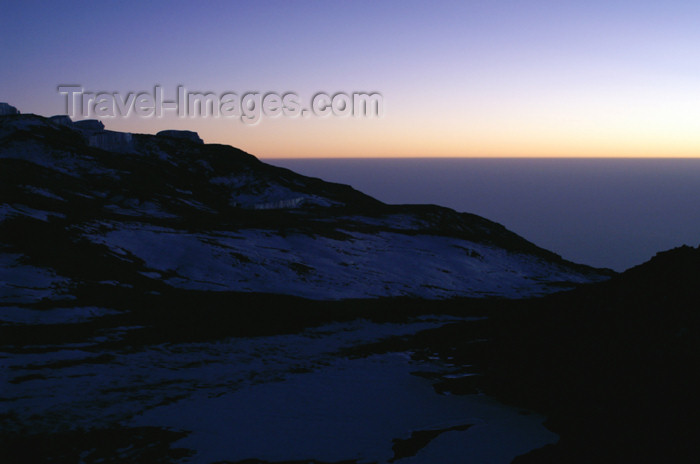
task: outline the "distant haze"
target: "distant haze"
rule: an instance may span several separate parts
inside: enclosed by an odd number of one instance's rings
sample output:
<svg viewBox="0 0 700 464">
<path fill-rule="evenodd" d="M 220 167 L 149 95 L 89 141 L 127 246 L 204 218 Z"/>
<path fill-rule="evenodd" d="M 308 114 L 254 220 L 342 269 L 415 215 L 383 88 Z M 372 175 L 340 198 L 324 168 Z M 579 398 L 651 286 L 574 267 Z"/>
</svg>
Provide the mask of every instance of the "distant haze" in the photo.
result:
<svg viewBox="0 0 700 464">
<path fill-rule="evenodd" d="M 480 215 L 502 224 L 525 238 L 570 260 L 598 267 L 607 267 L 620 271 L 646 261 L 657 252 L 685 244 L 696 246 L 700 243 L 700 159 L 538 159 L 414 158 L 407 159 L 270 159 L 265 161 L 311 176 L 348 184 L 387 203 L 432 203 Z"/>
</svg>

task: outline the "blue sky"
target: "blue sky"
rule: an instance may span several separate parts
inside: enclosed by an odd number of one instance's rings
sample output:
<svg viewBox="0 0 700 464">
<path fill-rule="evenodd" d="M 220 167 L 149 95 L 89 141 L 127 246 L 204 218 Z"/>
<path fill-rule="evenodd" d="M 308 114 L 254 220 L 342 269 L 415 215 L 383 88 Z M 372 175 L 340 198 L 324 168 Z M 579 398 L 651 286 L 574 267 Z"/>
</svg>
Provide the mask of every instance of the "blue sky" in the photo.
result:
<svg viewBox="0 0 700 464">
<path fill-rule="evenodd" d="M 0 101 L 6 101 L 26 112 L 48 115 L 64 112 L 64 98 L 55 90 L 58 84 L 79 84 L 87 90 L 125 93 L 148 90 L 158 83 L 171 95 L 179 83 L 190 89 L 217 92 L 296 92 L 305 100 L 317 92 L 379 91 L 384 97 L 384 116 L 378 119 L 326 118 L 264 120 L 252 127 L 231 120 L 115 118 L 104 122 L 110 128 L 148 133 L 171 127 L 196 129 L 207 142 L 231 143 L 262 157 L 309 156 L 697 156 L 700 152 L 700 2 L 620 1 L 581 2 L 527 1 L 459 2 L 128 2 L 5 2 L 0 52 L 5 68 L 0 79 Z"/>
</svg>

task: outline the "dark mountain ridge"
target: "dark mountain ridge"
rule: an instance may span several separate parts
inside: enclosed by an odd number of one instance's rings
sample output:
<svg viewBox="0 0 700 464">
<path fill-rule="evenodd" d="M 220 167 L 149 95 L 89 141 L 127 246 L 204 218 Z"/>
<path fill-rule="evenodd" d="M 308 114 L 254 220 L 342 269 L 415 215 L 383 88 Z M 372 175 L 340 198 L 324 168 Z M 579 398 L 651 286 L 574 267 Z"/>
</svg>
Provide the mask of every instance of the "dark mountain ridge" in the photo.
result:
<svg viewBox="0 0 700 464">
<path fill-rule="evenodd" d="M 517 459 L 513 463 L 611 463 L 696 462 L 700 452 L 698 443 L 700 402 L 697 395 L 700 385 L 696 373 L 700 358 L 700 248 L 684 246 L 658 254 L 650 260 L 606 281 L 535 299 L 493 302 L 485 312 L 489 318 L 476 322 L 460 323 L 420 334 L 396 349 L 426 350 L 465 365 L 483 375 L 444 381 L 436 386 L 438 390 L 459 393 L 485 392 L 507 402 L 545 414 L 548 418 L 546 425 L 561 437 L 559 442 Z"/>
<path fill-rule="evenodd" d="M 608 278 L 609 272 L 571 263 L 486 219 L 433 205 L 386 205 L 346 185 L 330 183 L 265 164 L 250 154 L 229 146 L 202 143 L 196 135 L 185 131 L 165 131 L 157 136 L 106 131 L 98 121 L 71 122 L 65 118 L 46 118 L 34 115 L 0 115 L 0 239 L 5 245 L 5 253 L 20 254 L 20 261 L 51 271 L 53 265 L 64 268 L 58 274 L 78 285 L 90 274 L 93 282 L 114 281 L 132 285 L 145 279 L 158 280 L 176 288 L 289 294 L 320 299 L 395 296 L 442 298 L 454 296 L 518 296 L 547 293 L 565 286 Z M 55 236 L 56 246 L 71 250 L 72 260 L 56 248 L 53 258 L 37 242 Z M 62 261 L 81 261 L 84 275 L 60 274 L 67 271 Z M 109 269 L 132 268 L 132 274 L 115 277 Z M 411 262 L 421 271 L 409 273 L 405 262 Z"/>
</svg>

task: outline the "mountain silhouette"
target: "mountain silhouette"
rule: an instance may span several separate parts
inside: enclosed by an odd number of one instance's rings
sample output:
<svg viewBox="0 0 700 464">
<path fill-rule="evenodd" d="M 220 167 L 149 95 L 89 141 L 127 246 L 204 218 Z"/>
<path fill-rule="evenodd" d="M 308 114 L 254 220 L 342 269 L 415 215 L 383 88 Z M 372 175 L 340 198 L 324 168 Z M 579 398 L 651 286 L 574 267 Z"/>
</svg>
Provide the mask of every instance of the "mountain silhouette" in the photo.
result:
<svg viewBox="0 0 700 464">
<path fill-rule="evenodd" d="M 432 205 L 386 205 L 346 185 L 330 183 L 265 164 L 249 154 L 227 145 L 203 144 L 195 132 L 165 130 L 154 136 L 107 131 L 99 120 L 71 121 L 65 117 L 48 118 L 26 114 L 0 117 L 0 242 L 4 244 L 4 266 L 18 277 L 4 286 L 2 301 L 29 301 L 38 297 L 63 298 L 84 284 L 109 286 L 208 291 L 255 292 L 325 299 L 405 296 L 431 298 L 495 296 L 516 297 L 542 294 L 609 277 L 610 273 L 566 261 L 484 218 Z"/>
</svg>

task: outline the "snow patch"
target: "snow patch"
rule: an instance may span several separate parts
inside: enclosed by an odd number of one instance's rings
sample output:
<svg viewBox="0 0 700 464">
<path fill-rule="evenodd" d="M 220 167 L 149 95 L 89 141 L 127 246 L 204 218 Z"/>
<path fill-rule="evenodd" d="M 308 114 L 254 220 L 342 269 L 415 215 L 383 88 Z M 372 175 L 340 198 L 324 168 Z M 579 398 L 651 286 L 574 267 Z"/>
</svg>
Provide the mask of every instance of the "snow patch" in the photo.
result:
<svg viewBox="0 0 700 464">
<path fill-rule="evenodd" d="M 533 256 L 515 253 L 458 238 L 385 232 L 370 234 L 340 230 L 350 239 L 341 239 L 293 233 L 282 236 L 264 230 L 246 229 L 235 232 L 192 233 L 140 224 L 121 225 L 115 224 L 100 232 L 86 234 L 93 242 L 106 245 L 115 252 L 126 251 L 143 260 L 149 270 L 174 275 L 165 281 L 172 286 L 188 289 L 268 292 L 301 296 L 314 299 L 333 299 L 390 296 L 408 296 L 428 298 L 445 298 L 455 296 L 472 296 L 526 297 L 551 292 L 550 282 L 586 282 L 586 277 Z"/>
</svg>

